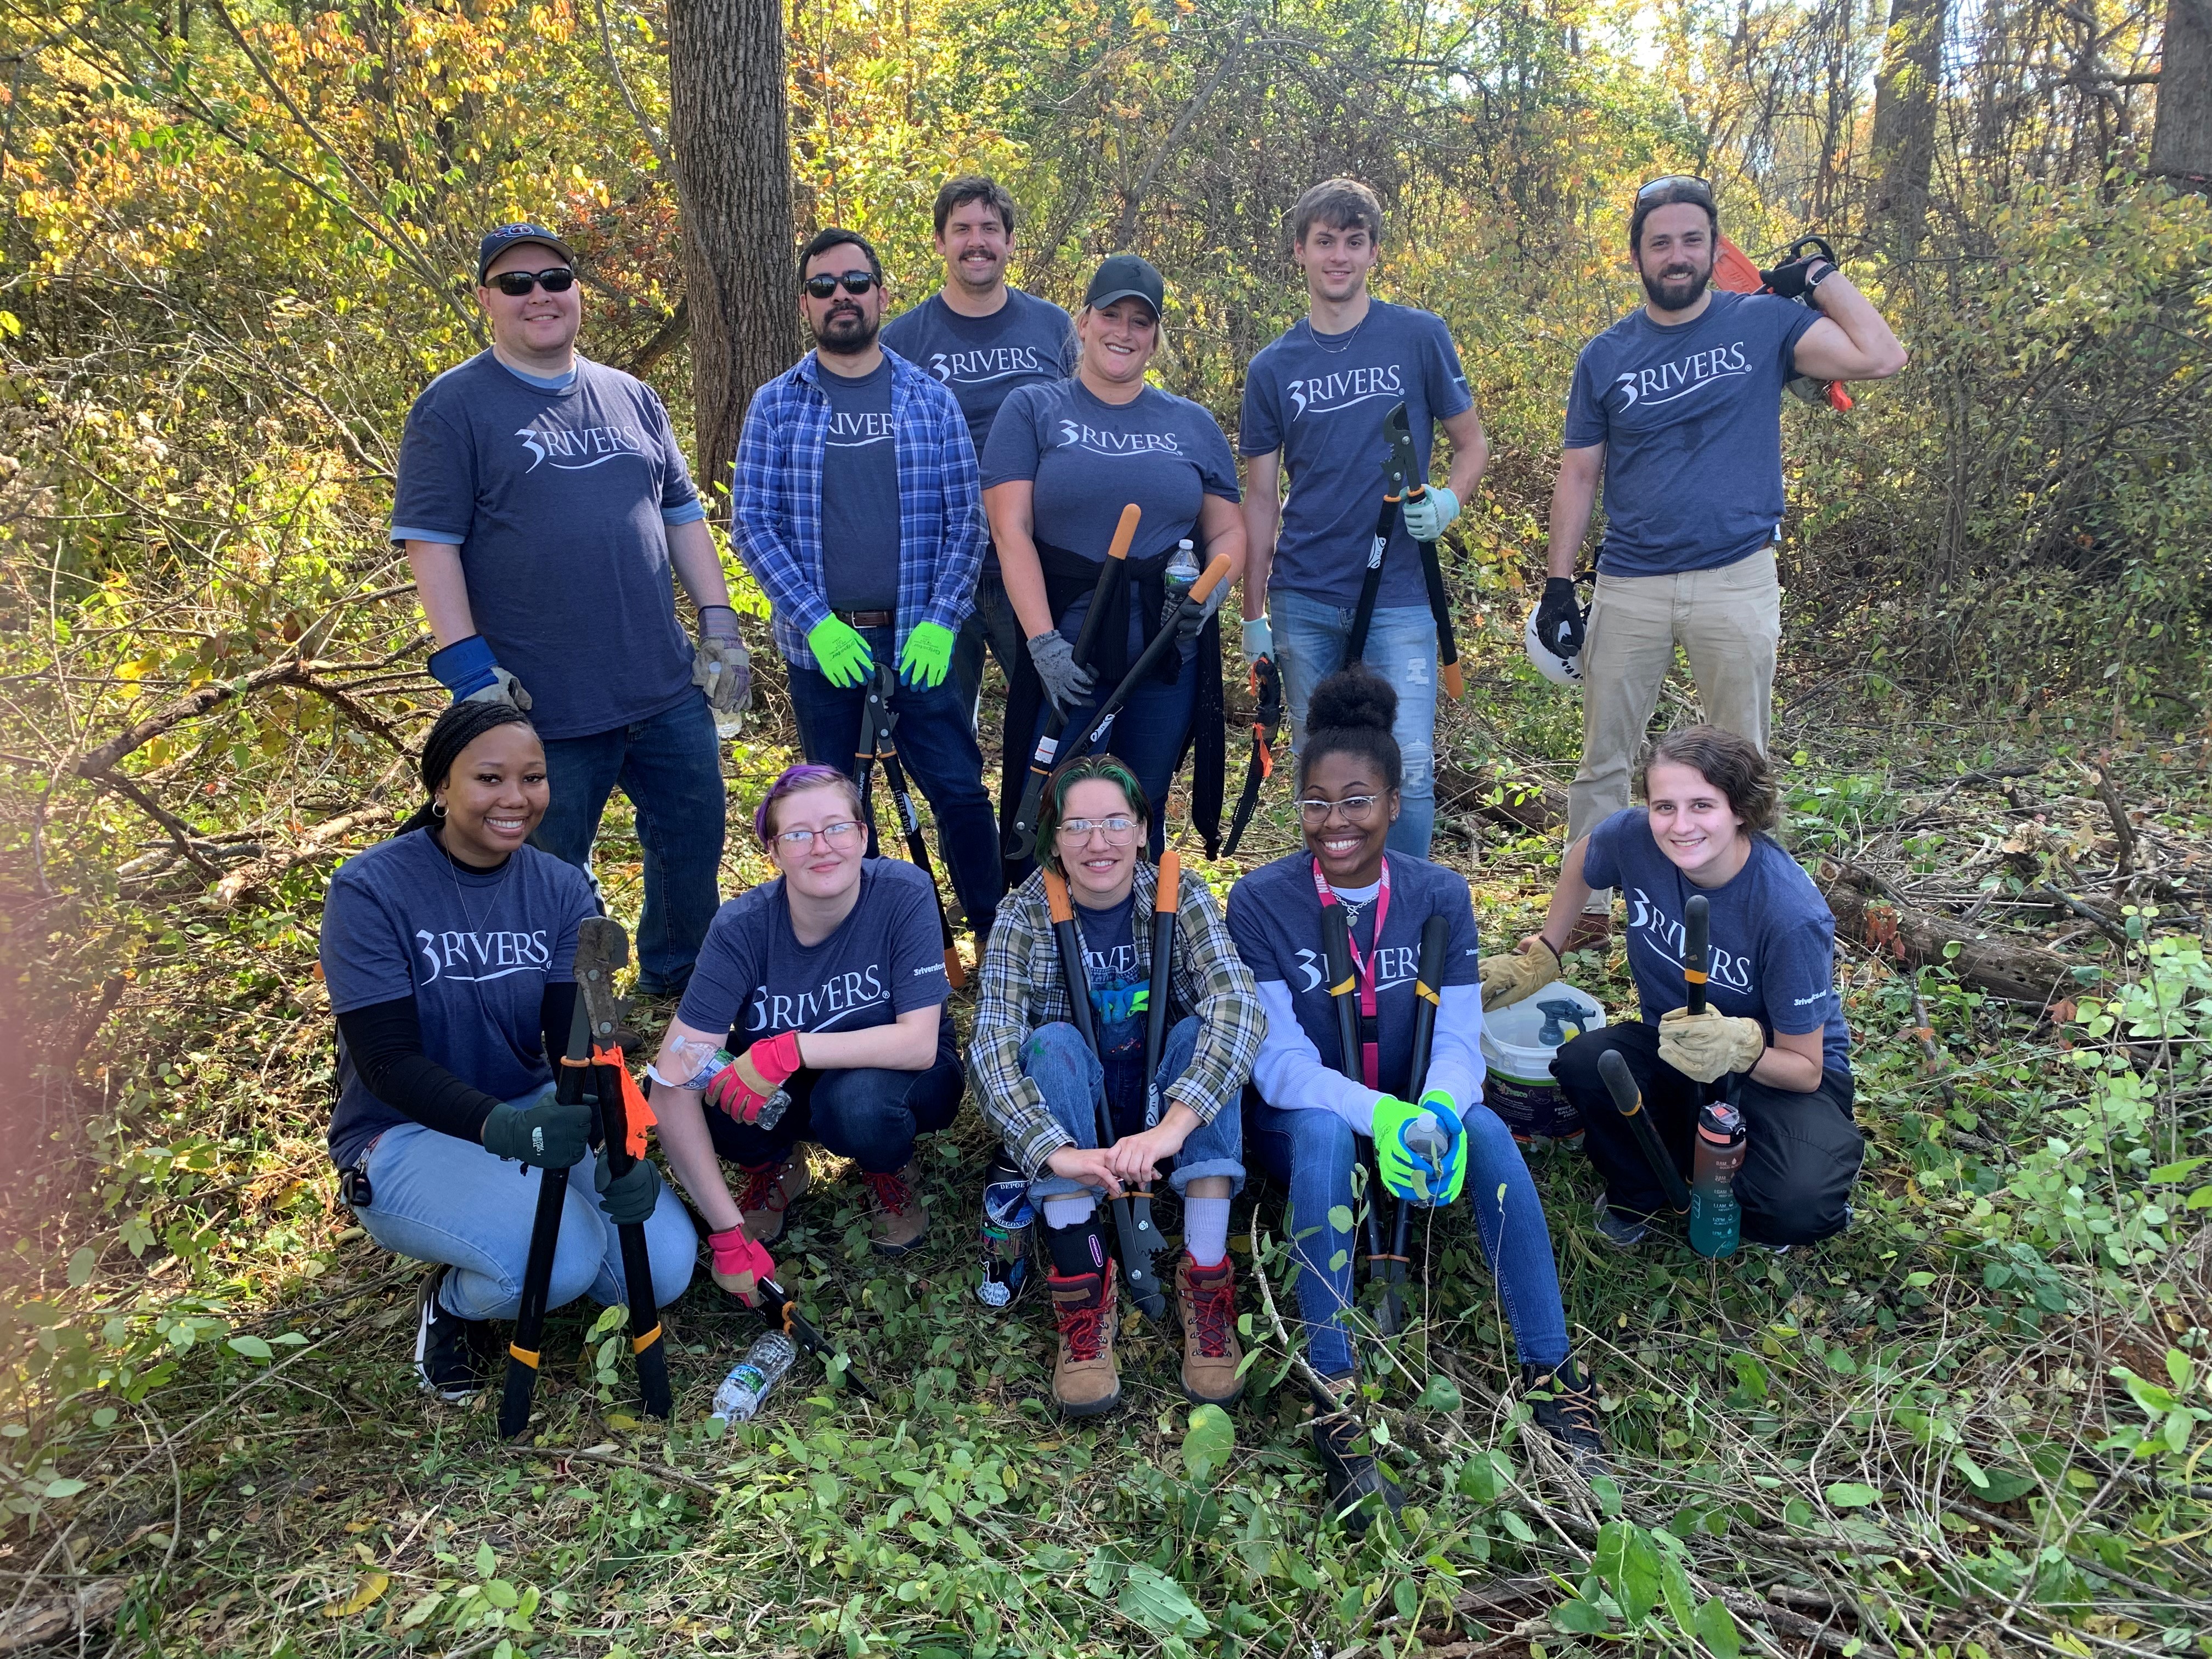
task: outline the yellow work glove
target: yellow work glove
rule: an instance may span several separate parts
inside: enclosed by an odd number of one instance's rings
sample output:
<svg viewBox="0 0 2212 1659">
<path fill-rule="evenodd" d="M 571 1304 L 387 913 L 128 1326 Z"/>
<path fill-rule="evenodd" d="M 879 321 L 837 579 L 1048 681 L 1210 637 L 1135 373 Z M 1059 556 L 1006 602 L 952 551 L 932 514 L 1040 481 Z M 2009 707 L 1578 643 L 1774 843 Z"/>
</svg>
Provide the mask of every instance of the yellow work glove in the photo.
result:
<svg viewBox="0 0 2212 1659">
<path fill-rule="evenodd" d="M 1723 1016 L 1711 1008 L 1693 1016 L 1684 1007 L 1668 1012 L 1661 1020 L 1658 1050 L 1661 1060 L 1698 1083 L 1710 1083 L 1725 1074 L 1746 1071 L 1754 1066 L 1767 1046 L 1764 1030 L 1757 1019 Z"/>
<path fill-rule="evenodd" d="M 1560 960 L 1540 934 L 1524 940 L 1516 951 L 1480 959 L 1479 969 L 1484 1012 L 1514 1005 L 1559 978 Z"/>
</svg>

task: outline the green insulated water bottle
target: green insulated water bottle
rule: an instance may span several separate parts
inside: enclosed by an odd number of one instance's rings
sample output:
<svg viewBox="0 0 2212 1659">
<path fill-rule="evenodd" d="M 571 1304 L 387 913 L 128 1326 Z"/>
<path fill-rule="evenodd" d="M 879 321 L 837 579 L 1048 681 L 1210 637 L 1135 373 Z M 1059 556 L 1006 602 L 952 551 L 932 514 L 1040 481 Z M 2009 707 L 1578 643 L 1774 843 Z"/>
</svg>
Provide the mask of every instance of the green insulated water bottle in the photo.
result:
<svg viewBox="0 0 2212 1659">
<path fill-rule="evenodd" d="M 1738 1110 L 1724 1102 L 1713 1102 L 1700 1109 L 1693 1150 L 1693 1164 L 1688 1236 L 1694 1252 L 1707 1258 L 1724 1258 L 1736 1252 L 1740 1239 L 1740 1209 L 1732 1183 L 1745 1158 L 1746 1133 Z"/>
</svg>

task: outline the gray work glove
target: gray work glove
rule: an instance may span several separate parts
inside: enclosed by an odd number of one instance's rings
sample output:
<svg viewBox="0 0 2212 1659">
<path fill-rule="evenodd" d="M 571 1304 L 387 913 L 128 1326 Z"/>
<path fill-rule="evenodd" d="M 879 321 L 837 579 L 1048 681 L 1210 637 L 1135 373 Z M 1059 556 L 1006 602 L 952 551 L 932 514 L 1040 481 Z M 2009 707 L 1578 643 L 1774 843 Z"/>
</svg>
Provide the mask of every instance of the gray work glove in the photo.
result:
<svg viewBox="0 0 2212 1659">
<path fill-rule="evenodd" d="M 749 653 L 740 637 L 734 610 L 726 605 L 708 605 L 700 608 L 701 638 L 695 653 L 692 683 L 705 691 L 711 708 L 717 716 L 732 718 L 741 715 L 751 707 L 751 675 Z"/>
<path fill-rule="evenodd" d="M 1229 584 L 1225 580 L 1216 584 L 1210 594 L 1198 605 L 1186 607 L 1176 625 L 1179 648 L 1187 650 L 1193 647 L 1207 621 L 1213 617 L 1222 605 Z M 1168 611 L 1170 615 L 1174 615 L 1175 605 L 1170 603 Z"/>
<path fill-rule="evenodd" d="M 1055 708 L 1065 716 L 1081 706 L 1093 688 L 1095 678 L 1091 671 L 1075 663 L 1072 645 L 1055 629 L 1029 639 L 1026 644 L 1045 691 Z"/>
<path fill-rule="evenodd" d="M 514 1159 L 541 1169 L 569 1169 L 586 1154 L 590 1121 L 589 1108 L 581 1103 L 564 1103 L 554 1099 L 526 1109 L 502 1103 L 493 1108 L 482 1127 L 481 1140 L 486 1150 L 504 1159 Z"/>
<path fill-rule="evenodd" d="M 617 1225 L 641 1224 L 649 1218 L 656 1208 L 661 1182 L 655 1166 L 647 1158 L 638 1158 L 623 1176 L 617 1177 L 612 1174 L 608 1149 L 603 1146 L 597 1155 L 593 1182 L 603 1210 Z"/>
</svg>

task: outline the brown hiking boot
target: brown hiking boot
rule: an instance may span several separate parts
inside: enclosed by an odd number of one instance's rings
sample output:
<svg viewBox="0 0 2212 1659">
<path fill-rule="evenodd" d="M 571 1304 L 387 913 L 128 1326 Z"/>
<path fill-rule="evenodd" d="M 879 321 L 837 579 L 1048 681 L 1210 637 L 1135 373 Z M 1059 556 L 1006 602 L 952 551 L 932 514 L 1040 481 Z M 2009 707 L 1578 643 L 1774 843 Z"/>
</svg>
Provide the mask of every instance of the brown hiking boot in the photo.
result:
<svg viewBox="0 0 2212 1659">
<path fill-rule="evenodd" d="M 1176 1285 L 1184 1347 L 1180 1383 L 1187 1398 L 1194 1403 L 1229 1407 L 1240 1398 L 1245 1385 L 1241 1372 L 1242 1352 L 1235 1330 L 1234 1272 L 1228 1256 L 1213 1267 L 1200 1268 L 1186 1250 L 1179 1259 Z"/>
<path fill-rule="evenodd" d="M 804 1158 L 793 1158 L 769 1166 L 743 1166 L 749 1179 L 737 1199 L 747 1237 L 763 1245 L 776 1241 L 784 1231 L 786 1210 L 808 1190 L 811 1180 Z"/>
<path fill-rule="evenodd" d="M 1579 916 L 1571 930 L 1561 954 L 1584 950 L 1604 950 L 1609 948 L 1613 933 L 1613 917 L 1610 907 L 1601 911 L 1585 911 Z"/>
<path fill-rule="evenodd" d="M 929 1218 L 917 1189 L 919 1176 L 912 1161 L 895 1174 L 861 1172 L 873 1201 L 868 1225 L 874 1252 L 885 1256 L 902 1255 L 918 1248 L 927 1237 Z"/>
<path fill-rule="evenodd" d="M 1117 1409 L 1122 1395 L 1113 1352 L 1113 1338 L 1119 1310 L 1115 1263 L 1108 1262 L 1105 1275 L 1093 1273 L 1071 1277 L 1053 1273 L 1048 1282 L 1059 1330 L 1059 1347 L 1053 1382 L 1054 1401 L 1063 1415 L 1078 1418 L 1098 1415 Z"/>
</svg>

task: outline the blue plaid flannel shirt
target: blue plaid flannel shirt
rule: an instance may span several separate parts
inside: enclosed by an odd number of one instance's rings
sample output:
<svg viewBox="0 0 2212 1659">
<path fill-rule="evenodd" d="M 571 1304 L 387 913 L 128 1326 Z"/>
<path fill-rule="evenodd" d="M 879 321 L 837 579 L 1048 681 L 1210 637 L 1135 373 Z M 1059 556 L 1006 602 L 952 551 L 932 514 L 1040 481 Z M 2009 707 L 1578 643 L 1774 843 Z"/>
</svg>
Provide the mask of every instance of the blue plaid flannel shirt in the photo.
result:
<svg viewBox="0 0 2212 1659">
<path fill-rule="evenodd" d="M 791 369 L 758 388 L 744 420 L 735 466 L 735 545 L 741 559 L 771 602 L 774 638 L 787 662 L 817 668 L 805 636 L 830 614 L 823 592 L 821 499 L 823 450 L 830 410 L 816 353 L 811 350 Z M 981 499 L 980 471 L 966 423 L 952 395 L 927 373 L 886 349 L 892 372 L 890 397 L 901 513 L 896 661 L 913 626 L 927 620 L 957 632 L 969 612 L 988 532 Z"/>
</svg>

